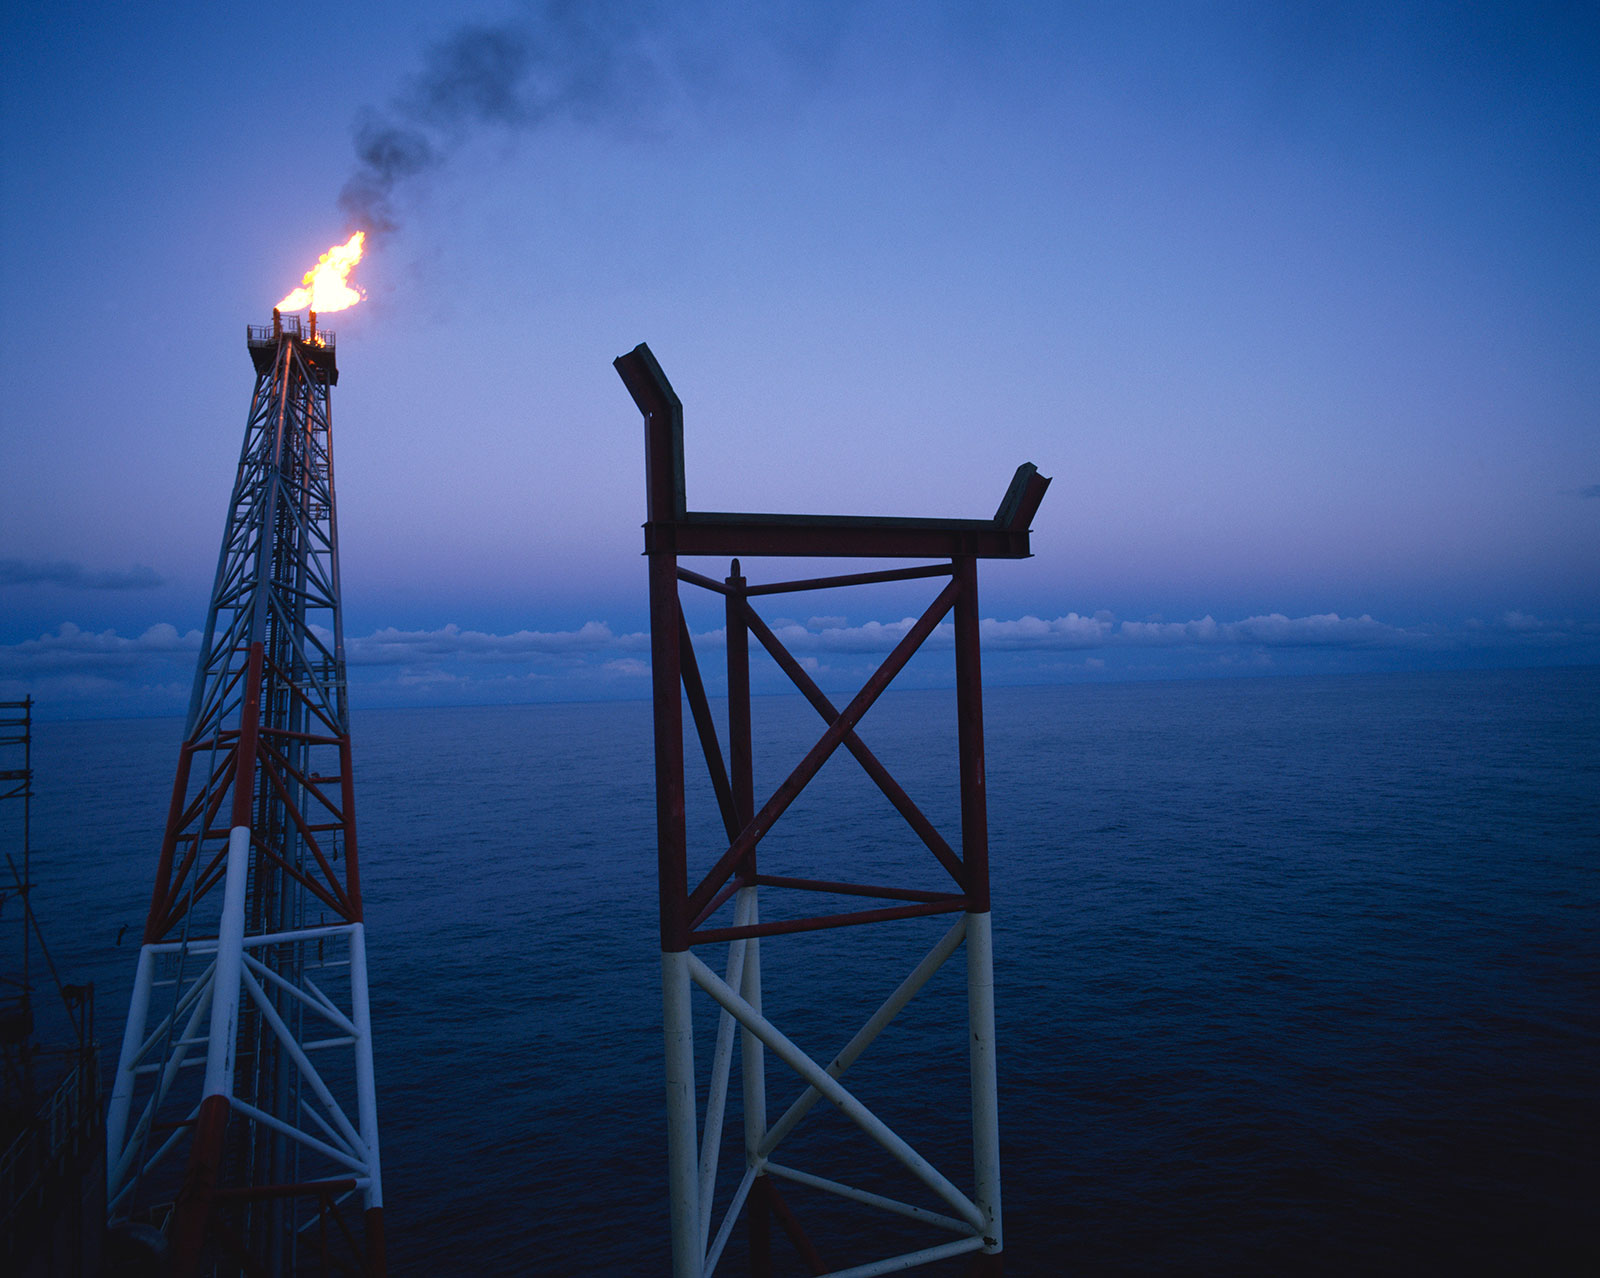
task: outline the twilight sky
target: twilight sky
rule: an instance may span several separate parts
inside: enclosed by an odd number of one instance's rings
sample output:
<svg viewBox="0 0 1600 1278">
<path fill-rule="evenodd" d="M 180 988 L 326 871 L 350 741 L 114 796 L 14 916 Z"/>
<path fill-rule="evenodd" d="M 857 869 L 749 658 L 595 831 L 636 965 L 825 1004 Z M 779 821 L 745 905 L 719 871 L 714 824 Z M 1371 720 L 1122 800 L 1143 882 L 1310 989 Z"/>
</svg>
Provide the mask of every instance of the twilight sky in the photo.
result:
<svg viewBox="0 0 1600 1278">
<path fill-rule="evenodd" d="M 335 319 L 341 371 L 334 412 L 347 633 L 360 705 L 646 696 L 642 429 L 610 360 L 648 340 L 685 403 L 688 499 L 692 508 L 988 516 L 1021 460 L 1055 478 L 1035 523 L 1034 560 L 984 566 L 987 674 L 1002 682 L 1600 661 L 1600 13 L 1592 4 L 1218 4 L 738 3 L 120 5 L 16 2 L 0 15 L 4 325 L 0 356 L 0 698 L 35 694 L 43 717 L 182 712 L 253 381 L 243 337 L 323 250 L 360 226 L 376 233 L 356 278 L 369 300 Z M 783 628 L 826 686 L 850 687 L 932 594 L 925 589 L 796 598 Z M 907 677 L 938 682 L 948 664 L 935 652 Z M 714 647 L 712 610 L 690 619 Z"/>
</svg>

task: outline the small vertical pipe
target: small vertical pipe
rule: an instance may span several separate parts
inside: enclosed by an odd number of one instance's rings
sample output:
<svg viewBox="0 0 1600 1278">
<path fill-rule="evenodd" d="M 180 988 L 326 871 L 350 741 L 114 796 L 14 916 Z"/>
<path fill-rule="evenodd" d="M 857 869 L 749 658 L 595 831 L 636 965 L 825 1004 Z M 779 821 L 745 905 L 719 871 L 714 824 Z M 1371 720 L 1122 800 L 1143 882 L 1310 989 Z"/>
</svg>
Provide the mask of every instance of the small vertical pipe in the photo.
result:
<svg viewBox="0 0 1600 1278">
<path fill-rule="evenodd" d="M 672 1234 L 673 1278 L 702 1278 L 704 1254 L 701 1247 L 698 1170 L 698 1132 L 689 957 L 687 950 L 662 952 L 663 1023 L 666 1072 L 666 1098 L 668 1127 L 669 1205 Z"/>
<path fill-rule="evenodd" d="M 746 603 L 746 579 L 741 573 L 739 560 L 733 558 L 725 584 L 729 592 L 725 598 L 725 628 L 727 647 L 727 669 L 730 783 L 741 831 L 754 818 L 752 723 L 749 660 L 749 632 L 744 610 Z M 757 850 L 753 848 L 737 872 L 742 883 L 754 884 Z"/>
<path fill-rule="evenodd" d="M 338 745 L 346 888 L 347 895 L 350 902 L 350 921 L 358 924 L 364 922 L 364 908 L 361 891 L 356 823 L 354 809 L 353 762 L 348 727 L 345 723 L 345 732 L 341 734 Z M 344 696 L 344 684 L 341 680 L 340 697 Z"/>
</svg>

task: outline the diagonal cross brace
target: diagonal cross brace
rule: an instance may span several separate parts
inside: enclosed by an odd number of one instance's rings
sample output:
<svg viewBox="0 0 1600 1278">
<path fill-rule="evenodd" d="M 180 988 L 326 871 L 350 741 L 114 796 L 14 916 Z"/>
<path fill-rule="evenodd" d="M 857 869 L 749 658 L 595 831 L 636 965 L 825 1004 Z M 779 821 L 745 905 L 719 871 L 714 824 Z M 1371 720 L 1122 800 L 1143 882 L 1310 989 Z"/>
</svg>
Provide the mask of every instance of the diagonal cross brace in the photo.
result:
<svg viewBox="0 0 1600 1278">
<path fill-rule="evenodd" d="M 697 915 L 820 769 L 953 606 L 960 587 L 952 580 L 913 626 L 799 764 L 716 863 L 688 899 L 688 912 L 691 917 Z"/>
<path fill-rule="evenodd" d="M 692 979 L 783 1061 L 951 1207 L 977 1233 L 987 1226 L 981 1210 L 959 1189 L 815 1061 L 722 980 L 692 950 L 685 955 Z"/>
<path fill-rule="evenodd" d="M 854 731 L 849 731 L 842 742 L 964 892 L 967 888 L 964 864 L 937 830 Z M 839 718 L 838 710 L 749 605 L 742 602 L 741 607 L 749 628 L 825 721 L 831 723 Z"/>
</svg>

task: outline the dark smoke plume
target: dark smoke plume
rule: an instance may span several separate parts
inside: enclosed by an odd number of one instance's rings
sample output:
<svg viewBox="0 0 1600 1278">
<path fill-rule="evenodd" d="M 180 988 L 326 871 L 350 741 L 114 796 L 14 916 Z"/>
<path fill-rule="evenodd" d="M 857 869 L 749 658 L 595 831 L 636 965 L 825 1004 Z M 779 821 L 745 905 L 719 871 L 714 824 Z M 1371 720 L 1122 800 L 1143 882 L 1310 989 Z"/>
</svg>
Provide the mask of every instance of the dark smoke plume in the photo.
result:
<svg viewBox="0 0 1600 1278">
<path fill-rule="evenodd" d="M 530 5 L 524 17 L 496 25 L 467 25 L 426 50 L 423 67 L 389 109 L 371 113 L 355 130 L 356 169 L 340 193 L 339 204 L 354 226 L 378 235 L 398 229 L 396 198 L 403 184 L 440 166 L 481 126 L 521 131 L 558 116 L 583 119 L 612 114 L 638 92 L 654 68 L 638 51 L 639 9 L 621 5 L 565 1 Z"/>
</svg>

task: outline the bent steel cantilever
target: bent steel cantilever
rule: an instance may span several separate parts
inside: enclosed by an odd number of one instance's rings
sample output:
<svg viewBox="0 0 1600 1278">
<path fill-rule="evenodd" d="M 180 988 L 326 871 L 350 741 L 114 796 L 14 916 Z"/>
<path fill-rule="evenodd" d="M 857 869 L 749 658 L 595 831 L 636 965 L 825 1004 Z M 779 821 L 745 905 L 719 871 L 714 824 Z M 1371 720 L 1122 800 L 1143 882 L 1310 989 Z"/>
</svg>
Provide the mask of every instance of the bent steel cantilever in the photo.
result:
<svg viewBox="0 0 1600 1278">
<path fill-rule="evenodd" d="M 729 555 L 916 558 L 1029 558 L 1029 527 L 1050 482 L 1031 462 L 1019 466 L 994 517 L 989 520 L 712 512 L 687 511 L 685 498 L 682 405 L 648 346 L 642 343 L 613 363 L 645 419 L 647 480 L 646 552 L 669 551 L 685 555 Z"/>
</svg>

